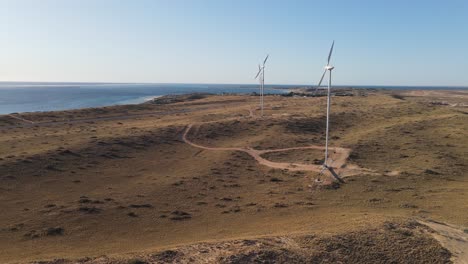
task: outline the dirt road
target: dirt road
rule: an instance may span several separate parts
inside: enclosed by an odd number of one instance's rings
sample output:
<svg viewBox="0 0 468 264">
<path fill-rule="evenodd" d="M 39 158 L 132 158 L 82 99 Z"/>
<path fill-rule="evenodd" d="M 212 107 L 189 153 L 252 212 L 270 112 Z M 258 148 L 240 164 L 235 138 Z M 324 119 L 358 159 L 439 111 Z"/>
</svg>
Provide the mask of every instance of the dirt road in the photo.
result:
<svg viewBox="0 0 468 264">
<path fill-rule="evenodd" d="M 300 150 L 309 149 L 324 150 L 324 146 L 318 146 L 314 145 L 310 146 L 277 149 L 263 150 L 258 150 L 251 148 L 221 147 L 208 147 L 197 144 L 188 139 L 187 136 L 192 128 L 193 124 L 187 125 L 187 127 L 183 135 L 183 141 L 192 146 L 198 148 L 211 151 L 239 151 L 247 153 L 255 159 L 259 164 L 276 169 L 285 169 L 293 171 L 308 171 L 321 172 L 323 166 L 319 165 L 307 164 L 294 163 L 276 162 L 270 161 L 262 157 L 263 154 L 274 152 L 281 152 L 293 150 Z M 342 177 L 354 175 L 358 173 L 361 173 L 365 170 L 355 166 L 348 166 L 346 163 L 351 151 L 350 149 L 337 147 L 331 147 L 330 149 L 334 154 L 332 158 L 333 162 L 332 166 Z"/>
</svg>

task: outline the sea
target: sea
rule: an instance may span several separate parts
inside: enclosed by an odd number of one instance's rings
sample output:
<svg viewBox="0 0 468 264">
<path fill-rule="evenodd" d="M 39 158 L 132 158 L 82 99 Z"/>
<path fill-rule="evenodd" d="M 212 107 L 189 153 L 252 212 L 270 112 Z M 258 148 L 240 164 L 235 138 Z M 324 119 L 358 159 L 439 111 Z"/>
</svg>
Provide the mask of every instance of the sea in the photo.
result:
<svg viewBox="0 0 468 264">
<path fill-rule="evenodd" d="M 76 83 L 68 82 L 56 83 L 34 82 L 0 82 L 0 114 L 5 114 L 25 112 L 52 111 L 129 104 L 138 104 L 159 96 L 192 93 L 206 93 L 221 94 L 225 93 L 246 94 L 255 92 L 259 93 L 259 84 L 140 84 L 118 83 Z M 288 93 L 289 88 L 305 87 L 307 85 L 265 85 L 265 94 L 279 94 Z M 445 89 L 442 87 L 415 87 L 393 86 L 361 86 L 365 88 L 404 89 Z M 451 87 L 457 89 L 466 89 L 466 87 Z"/>
</svg>

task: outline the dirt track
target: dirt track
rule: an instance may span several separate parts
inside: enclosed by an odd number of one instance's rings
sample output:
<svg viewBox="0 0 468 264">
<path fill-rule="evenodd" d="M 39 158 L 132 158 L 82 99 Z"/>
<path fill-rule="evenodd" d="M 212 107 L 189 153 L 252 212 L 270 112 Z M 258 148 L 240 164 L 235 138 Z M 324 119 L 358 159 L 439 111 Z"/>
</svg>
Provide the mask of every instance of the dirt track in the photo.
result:
<svg viewBox="0 0 468 264">
<path fill-rule="evenodd" d="M 468 264 L 468 234 L 466 233 L 458 227 L 444 223 L 441 223 L 433 221 L 419 221 L 423 224 L 437 232 L 431 233 L 434 238 L 440 242 L 443 246 L 450 250 L 453 255 L 452 262 L 459 264 Z"/>
<path fill-rule="evenodd" d="M 263 154 L 274 152 L 280 152 L 294 150 L 314 149 L 319 150 L 324 150 L 324 146 L 314 146 L 316 145 L 302 147 L 298 147 L 264 150 L 258 150 L 251 148 L 221 147 L 209 147 L 200 145 L 193 142 L 188 139 L 187 136 L 191 129 L 193 124 L 187 126 L 182 138 L 188 144 L 194 147 L 206 150 L 215 151 L 241 151 L 246 153 L 253 157 L 259 164 L 276 169 L 285 169 L 293 171 L 307 171 L 322 172 L 322 166 L 318 165 L 294 163 L 276 162 L 270 161 L 262 157 Z M 341 176 L 350 176 L 365 171 L 355 166 L 347 166 L 346 162 L 351 152 L 351 149 L 336 147 L 331 147 L 330 149 L 334 155 L 332 158 L 333 161 L 332 166 Z"/>
</svg>

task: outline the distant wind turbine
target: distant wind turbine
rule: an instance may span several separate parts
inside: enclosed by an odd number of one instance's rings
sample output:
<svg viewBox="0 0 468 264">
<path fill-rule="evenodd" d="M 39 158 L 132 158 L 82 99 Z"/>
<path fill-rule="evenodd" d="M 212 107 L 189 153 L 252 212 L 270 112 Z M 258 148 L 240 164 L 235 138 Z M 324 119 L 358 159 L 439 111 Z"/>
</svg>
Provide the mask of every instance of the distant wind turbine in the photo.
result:
<svg viewBox="0 0 468 264">
<path fill-rule="evenodd" d="M 259 63 L 258 67 L 258 71 L 255 77 L 256 80 L 258 77 L 260 84 L 260 101 L 261 115 L 263 118 L 264 100 L 264 90 L 265 72 L 265 64 L 269 57 L 269 55 L 267 55 L 264 60 L 262 67 Z"/>
<path fill-rule="evenodd" d="M 329 166 L 328 161 L 329 155 L 328 155 L 329 133 L 329 120 L 330 116 L 331 96 L 331 89 L 332 75 L 332 71 L 334 67 L 330 65 L 330 62 L 332 54 L 334 47 L 334 40 L 330 49 L 328 57 L 327 64 L 324 69 L 324 71 L 319 82 L 317 87 L 316 90 L 320 87 L 325 76 L 328 70 L 329 74 L 328 88 L 327 99 L 327 106 L 326 127 L 326 134 L 325 153 L 325 157 L 323 165 L 323 168 L 331 170 Z M 330 172 L 334 173 L 333 171 Z"/>
</svg>

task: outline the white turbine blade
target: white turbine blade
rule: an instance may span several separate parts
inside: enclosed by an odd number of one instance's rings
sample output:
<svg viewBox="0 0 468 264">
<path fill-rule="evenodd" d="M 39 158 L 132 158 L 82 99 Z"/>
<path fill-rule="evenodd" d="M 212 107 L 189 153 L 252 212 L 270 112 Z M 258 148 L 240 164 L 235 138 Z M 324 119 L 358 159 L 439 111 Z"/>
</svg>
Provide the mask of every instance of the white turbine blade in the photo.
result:
<svg viewBox="0 0 468 264">
<path fill-rule="evenodd" d="M 314 94 L 316 94 L 324 78 L 327 71 L 327 70 L 326 68 L 316 88 L 314 92 Z"/>
<path fill-rule="evenodd" d="M 329 54 L 327 64 L 328 66 L 330 64 L 330 60 L 331 58 L 334 46 L 334 41 L 333 41 Z"/>
<path fill-rule="evenodd" d="M 326 68 L 322 75 L 317 87 L 317 88 L 320 87 L 325 76 L 327 71 L 327 70 Z"/>
<path fill-rule="evenodd" d="M 258 65 L 259 69 L 257 74 L 256 75 L 254 79 L 257 79 L 260 74 L 262 70 L 263 69 L 259 66 L 261 65 Z"/>
<path fill-rule="evenodd" d="M 269 53 L 265 58 L 263 64 L 264 66 L 269 57 Z"/>
<path fill-rule="evenodd" d="M 256 75 L 254 79 L 257 79 L 261 72 L 260 70 Z"/>
</svg>

